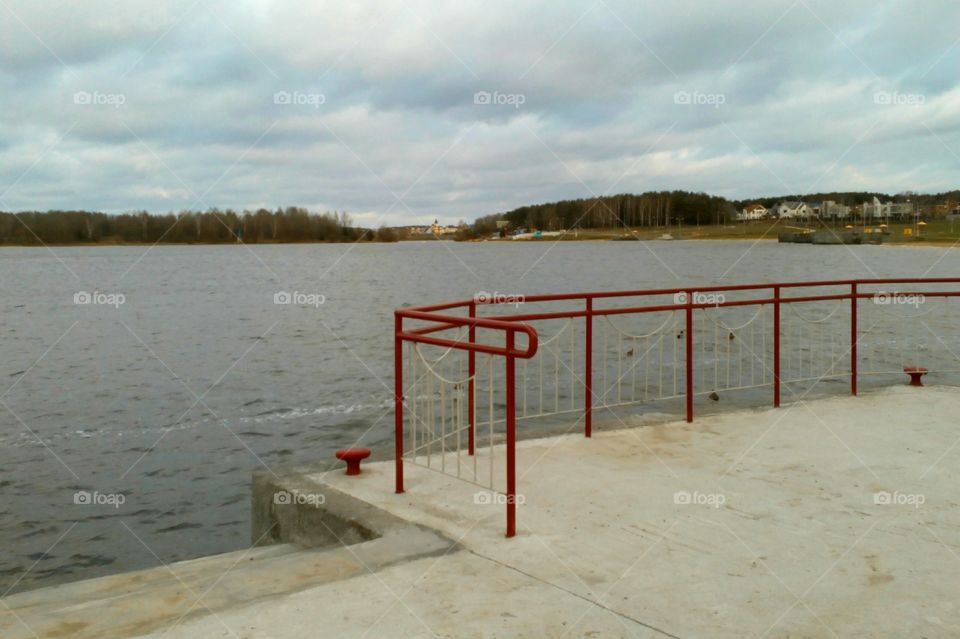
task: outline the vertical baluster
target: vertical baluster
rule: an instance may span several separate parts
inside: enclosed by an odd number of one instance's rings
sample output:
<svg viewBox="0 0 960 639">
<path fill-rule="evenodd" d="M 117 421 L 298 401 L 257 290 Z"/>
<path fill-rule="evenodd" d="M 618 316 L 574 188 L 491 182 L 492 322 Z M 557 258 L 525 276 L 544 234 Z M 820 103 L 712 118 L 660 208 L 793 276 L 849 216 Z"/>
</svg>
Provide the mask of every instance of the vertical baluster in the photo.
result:
<svg viewBox="0 0 960 639">
<path fill-rule="evenodd" d="M 574 328 L 573 320 L 568 320 L 567 328 L 570 334 L 570 384 L 569 388 L 570 404 L 570 409 L 572 412 L 575 408 L 576 392 L 577 385 L 576 382 L 576 331 Z"/>
<path fill-rule="evenodd" d="M 560 342 L 558 336 L 556 343 L 556 350 L 553 351 L 555 363 L 554 370 L 554 386 L 555 394 L 554 413 L 559 412 L 559 379 L 560 357 Z"/>
<path fill-rule="evenodd" d="M 445 472 L 446 452 L 446 388 L 447 384 L 442 379 L 438 380 L 440 388 L 440 417 L 439 421 L 440 425 L 440 459 L 441 471 Z M 442 375 L 443 371 L 442 359 L 438 365 Z"/>
<path fill-rule="evenodd" d="M 488 411 L 489 415 L 488 426 L 489 424 L 488 432 L 489 436 L 488 443 L 489 473 L 489 486 L 492 490 L 494 486 L 494 463 L 495 459 L 494 446 L 494 423 L 495 419 L 494 400 L 494 357 L 488 358 L 489 378 L 489 398 Z"/>
<path fill-rule="evenodd" d="M 411 440 L 411 452 L 414 463 L 418 452 L 417 443 L 417 430 L 418 408 L 420 400 L 418 389 L 420 377 L 419 374 L 419 358 L 417 352 L 417 345 L 412 341 L 409 346 L 409 356 L 411 377 L 413 381 L 408 397 L 412 398 L 412 401 L 408 401 L 410 408 Z"/>
<path fill-rule="evenodd" d="M 525 418 L 527 415 L 527 391 L 528 379 L 527 375 L 528 363 L 529 359 L 523 359 L 522 364 L 522 414 Z"/>
<path fill-rule="evenodd" d="M 604 316 L 603 327 L 603 392 L 602 396 L 603 400 L 603 406 L 607 405 L 606 399 L 608 391 L 608 326 L 609 322 L 606 316 Z"/>
<path fill-rule="evenodd" d="M 617 404 L 623 404 L 623 395 L 620 393 L 623 388 L 623 331 L 618 329 L 617 332 Z"/>
</svg>

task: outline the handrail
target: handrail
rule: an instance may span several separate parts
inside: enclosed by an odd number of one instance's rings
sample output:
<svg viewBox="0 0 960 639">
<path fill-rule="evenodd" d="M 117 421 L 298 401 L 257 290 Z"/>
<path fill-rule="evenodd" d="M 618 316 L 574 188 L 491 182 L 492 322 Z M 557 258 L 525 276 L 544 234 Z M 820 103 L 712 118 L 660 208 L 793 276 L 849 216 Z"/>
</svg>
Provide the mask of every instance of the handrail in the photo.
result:
<svg viewBox="0 0 960 639">
<path fill-rule="evenodd" d="M 524 303 L 607 299 L 627 297 L 645 297 L 683 293 L 692 291 L 700 293 L 723 292 L 734 292 L 778 288 L 813 288 L 837 286 L 868 286 L 888 284 L 913 284 L 960 283 L 960 278 L 935 277 L 937 278 L 879 278 L 775 282 L 729 285 L 712 285 L 618 291 L 601 291 L 555 294 L 547 294 L 523 296 Z M 486 298 L 482 300 L 467 299 L 428 305 L 415 306 L 399 309 L 395 312 L 405 316 L 413 317 L 415 313 L 423 319 L 435 319 L 423 316 L 436 311 L 467 307 L 471 305 L 483 306 L 510 305 L 514 301 L 502 301 L 496 298 Z M 560 311 L 554 313 L 554 317 L 574 317 L 584 315 L 583 311 L 566 312 Z M 526 316 L 506 316 L 502 319 L 515 320 Z M 695 305 L 695 308 L 713 307 L 718 305 Z M 678 309 L 686 308 L 686 304 L 677 304 Z M 780 301 L 788 301 L 795 298 L 783 297 Z M 541 313 L 529 316 L 541 319 Z M 805 297 L 795 301 L 812 301 Z M 630 312 L 638 312 L 635 308 Z M 861 297 L 867 297 L 869 293 Z"/>
<path fill-rule="evenodd" d="M 584 319 L 583 379 L 579 380 L 584 390 L 584 435 L 589 438 L 592 432 L 593 388 L 593 321 L 595 317 L 661 312 L 682 313 L 684 329 L 677 334 L 676 348 L 683 353 L 683 361 L 675 355 L 676 366 L 685 365 L 686 420 L 693 421 L 694 394 L 694 310 L 755 306 L 772 306 L 772 372 L 773 406 L 779 408 L 781 388 L 781 306 L 785 304 L 850 300 L 850 331 L 849 358 L 850 394 L 858 393 L 858 301 L 882 295 L 914 295 L 926 298 L 960 297 L 960 286 L 947 290 L 886 290 L 882 288 L 909 285 L 960 284 L 960 277 L 913 277 L 773 282 L 748 284 L 688 286 L 624 291 L 600 291 L 522 296 L 521 303 L 580 302 L 578 307 L 541 312 L 507 313 L 477 317 L 478 307 L 516 305 L 518 296 L 479 296 L 475 298 L 395 309 L 395 383 L 396 493 L 403 493 L 403 342 L 421 343 L 465 351 L 468 359 L 469 456 L 474 454 L 476 353 L 504 357 L 507 496 L 507 537 L 515 535 L 516 472 L 515 467 L 516 381 L 515 360 L 533 358 L 538 352 L 538 331 L 526 322 L 579 318 Z M 650 304 L 634 303 L 627 306 L 596 306 L 599 301 L 632 298 L 647 298 L 674 295 L 673 304 L 653 299 Z M 477 342 L 477 328 L 504 332 L 504 345 Z M 761 292 L 741 299 L 727 299 L 722 295 L 700 300 L 699 294 L 735 293 Z M 468 336 L 453 338 L 436 335 L 446 330 L 469 328 Z M 518 348 L 515 342 L 517 333 L 527 334 L 526 348 Z M 406 319 L 426 324 L 405 329 L 402 322 Z M 797 290 L 804 289 L 832 289 L 819 294 Z M 467 315 L 450 314 L 458 310 L 466 310 Z M 783 294 L 788 291 L 796 292 L 793 296 Z"/>
<path fill-rule="evenodd" d="M 538 339 L 536 329 L 526 324 L 517 324 L 516 322 L 490 318 L 462 317 L 447 315 L 438 315 L 416 310 L 407 309 L 404 313 L 397 312 L 399 316 L 441 322 L 441 326 L 400 332 L 401 337 L 408 341 L 420 342 L 446 346 L 465 350 L 530 359 L 537 353 Z M 473 328 L 504 329 L 510 336 L 520 331 L 528 336 L 528 345 L 524 351 L 511 347 L 500 348 L 443 338 L 427 338 L 424 333 L 465 326 Z"/>
</svg>

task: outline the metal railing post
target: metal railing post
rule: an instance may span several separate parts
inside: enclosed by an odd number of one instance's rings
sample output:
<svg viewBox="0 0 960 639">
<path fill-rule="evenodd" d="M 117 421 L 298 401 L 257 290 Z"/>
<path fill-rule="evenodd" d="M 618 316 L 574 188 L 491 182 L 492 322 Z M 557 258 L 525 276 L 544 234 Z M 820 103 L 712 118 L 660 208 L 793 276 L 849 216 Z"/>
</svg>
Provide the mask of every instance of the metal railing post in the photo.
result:
<svg viewBox="0 0 960 639">
<path fill-rule="evenodd" d="M 856 281 L 851 283 L 851 394 L 856 396 L 858 391 L 857 386 L 857 362 L 858 358 L 857 353 L 858 336 L 857 317 L 858 301 L 857 296 L 858 290 Z"/>
<path fill-rule="evenodd" d="M 402 316 L 395 312 L 395 315 L 395 411 L 395 493 L 404 493 L 403 454 L 403 369 L 402 353 L 403 341 L 401 336 L 402 332 Z"/>
<path fill-rule="evenodd" d="M 774 286 L 774 293 L 773 344 L 773 352 L 774 378 L 773 382 L 774 398 L 774 407 L 780 407 L 781 397 L 781 370 L 780 341 L 781 337 L 780 296 L 781 291 L 779 286 Z"/>
<path fill-rule="evenodd" d="M 693 291 L 688 289 L 687 294 L 685 341 L 686 377 L 686 420 L 688 423 L 693 421 L 694 390 L 693 373 Z"/>
<path fill-rule="evenodd" d="M 468 433 L 468 455 L 475 455 L 475 418 L 476 414 L 475 395 L 476 353 L 471 349 L 468 353 L 468 412 L 469 416 Z M 476 328 L 474 324 L 469 327 L 469 341 L 472 345 L 476 340 Z M 471 301 L 469 308 L 469 317 L 476 318 L 476 301 Z"/>
<path fill-rule="evenodd" d="M 592 297 L 587 296 L 586 301 L 585 330 L 585 374 L 584 378 L 585 382 L 584 386 L 585 390 L 585 411 L 584 415 L 585 425 L 585 437 L 592 437 L 592 359 L 593 349 L 592 345 L 593 331 L 593 302 Z"/>
<path fill-rule="evenodd" d="M 506 537 L 513 537 L 516 533 L 516 487 L 515 448 L 516 444 L 515 431 L 516 426 L 515 403 L 515 358 L 513 354 L 515 342 L 515 330 L 509 329 L 506 336 L 507 344 L 507 354 L 505 358 L 506 372 L 506 527 Z"/>
</svg>

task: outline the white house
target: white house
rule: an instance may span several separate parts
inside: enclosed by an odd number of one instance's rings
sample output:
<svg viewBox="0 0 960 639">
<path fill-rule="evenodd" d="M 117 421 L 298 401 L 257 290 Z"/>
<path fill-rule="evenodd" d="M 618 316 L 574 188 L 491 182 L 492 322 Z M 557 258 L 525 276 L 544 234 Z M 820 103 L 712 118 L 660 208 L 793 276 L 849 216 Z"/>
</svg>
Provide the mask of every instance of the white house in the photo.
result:
<svg viewBox="0 0 960 639">
<path fill-rule="evenodd" d="M 746 206 L 741 212 L 737 213 L 736 218 L 738 220 L 756 220 L 765 219 L 768 214 L 768 210 L 762 204 L 754 203 Z"/>
<path fill-rule="evenodd" d="M 812 208 L 804 202 L 796 201 L 784 201 L 775 206 L 773 210 L 776 217 L 780 219 L 807 219 L 814 216 Z"/>
<path fill-rule="evenodd" d="M 881 220 L 889 217 L 890 213 L 889 204 L 882 204 L 877 197 L 873 197 L 871 202 L 865 202 L 863 205 L 863 216 L 864 220 L 868 220 L 872 219 L 877 220 Z"/>
</svg>

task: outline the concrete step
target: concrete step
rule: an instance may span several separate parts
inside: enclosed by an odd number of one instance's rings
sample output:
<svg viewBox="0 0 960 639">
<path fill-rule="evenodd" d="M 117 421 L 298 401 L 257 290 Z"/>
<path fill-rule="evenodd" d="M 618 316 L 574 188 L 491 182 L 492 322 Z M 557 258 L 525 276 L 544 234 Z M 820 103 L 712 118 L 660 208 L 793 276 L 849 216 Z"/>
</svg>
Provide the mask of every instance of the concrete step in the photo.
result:
<svg viewBox="0 0 960 639">
<path fill-rule="evenodd" d="M 0 636 L 4 639 L 120 639 L 172 628 L 187 620 L 208 616 L 215 620 L 219 611 L 246 607 L 262 599 L 296 592 L 315 586 L 370 573 L 399 562 L 449 552 L 454 544 L 430 530 L 407 523 L 365 504 L 351 507 L 355 499 L 332 494 L 325 521 L 346 521 L 346 511 L 362 511 L 369 515 L 363 533 L 375 537 L 358 543 L 312 549 L 286 542 L 170 564 L 150 569 L 87 580 L 30 591 L 0 599 Z M 290 521 L 313 521 L 292 507 L 280 510 L 278 522 L 291 527 Z M 293 528 L 300 536 L 307 528 L 302 523 Z"/>
</svg>

